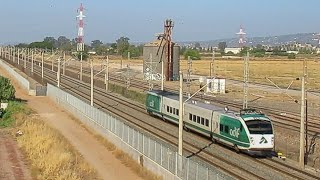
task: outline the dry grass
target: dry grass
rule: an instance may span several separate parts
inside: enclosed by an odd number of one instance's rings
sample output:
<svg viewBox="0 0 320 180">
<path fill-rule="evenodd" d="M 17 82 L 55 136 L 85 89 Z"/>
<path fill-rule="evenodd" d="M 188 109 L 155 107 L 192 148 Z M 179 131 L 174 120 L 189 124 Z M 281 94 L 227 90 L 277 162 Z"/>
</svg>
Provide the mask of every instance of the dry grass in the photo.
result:
<svg viewBox="0 0 320 180">
<path fill-rule="evenodd" d="M 249 62 L 249 69 L 250 81 L 260 83 L 271 85 L 271 83 L 265 78 L 268 77 L 278 85 L 283 87 L 287 87 L 291 82 L 291 81 L 297 77 L 301 77 L 303 73 L 303 64 L 302 60 L 289 61 L 285 60 L 275 61 L 255 60 Z M 231 78 L 232 79 L 243 80 L 243 60 L 217 60 L 214 65 L 216 74 L 221 77 Z M 309 80 L 308 87 L 316 90 L 320 90 L 320 62 L 318 61 L 309 60 L 307 63 L 308 69 Z M 209 75 L 210 71 L 209 67 L 211 61 L 207 60 L 202 60 L 198 61 L 193 61 L 193 74 Z M 296 88 L 300 88 L 302 82 L 298 81 L 293 81 L 292 87 Z M 187 61 L 181 61 L 181 69 L 186 71 L 187 67 Z"/>
<path fill-rule="evenodd" d="M 90 167 L 88 163 L 86 163 L 82 157 L 57 130 L 53 129 L 50 127 L 38 117 L 35 115 L 28 116 L 25 114 L 19 113 L 15 115 L 16 123 L 16 130 L 19 129 L 23 132 L 23 135 L 18 137 L 17 138 L 18 145 L 22 148 L 30 162 L 32 167 L 32 174 L 35 179 L 98 179 L 95 170 Z"/>
<path fill-rule="evenodd" d="M 116 158 L 120 160 L 124 165 L 128 167 L 132 170 L 139 176 L 144 179 L 149 180 L 160 180 L 163 178 L 159 176 L 158 176 L 145 168 L 142 166 L 135 160 L 129 155 L 116 147 L 116 146 L 105 138 L 98 134 L 92 129 L 88 127 L 72 115 L 70 113 L 71 118 L 79 124 L 88 132 L 91 134 L 102 144 L 110 151 L 114 154 Z"/>
</svg>

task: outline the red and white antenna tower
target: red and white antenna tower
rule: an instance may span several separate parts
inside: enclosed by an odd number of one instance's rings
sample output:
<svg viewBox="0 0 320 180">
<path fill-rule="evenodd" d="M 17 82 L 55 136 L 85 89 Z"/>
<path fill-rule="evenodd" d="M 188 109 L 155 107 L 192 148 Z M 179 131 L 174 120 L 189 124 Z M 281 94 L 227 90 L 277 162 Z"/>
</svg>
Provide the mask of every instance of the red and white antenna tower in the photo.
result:
<svg viewBox="0 0 320 180">
<path fill-rule="evenodd" d="M 77 17 L 79 21 L 78 27 L 78 31 L 77 46 L 77 51 L 81 51 L 80 52 L 84 51 L 84 20 L 83 20 L 86 16 L 83 14 L 84 10 L 84 8 L 81 2 L 80 8 L 78 10 L 79 15 Z"/>
<path fill-rule="evenodd" d="M 239 44 L 240 48 L 243 48 L 245 42 L 244 35 L 246 35 L 246 33 L 245 33 L 243 28 L 241 24 L 240 27 L 240 31 L 237 33 L 235 34 L 239 35 Z"/>
</svg>

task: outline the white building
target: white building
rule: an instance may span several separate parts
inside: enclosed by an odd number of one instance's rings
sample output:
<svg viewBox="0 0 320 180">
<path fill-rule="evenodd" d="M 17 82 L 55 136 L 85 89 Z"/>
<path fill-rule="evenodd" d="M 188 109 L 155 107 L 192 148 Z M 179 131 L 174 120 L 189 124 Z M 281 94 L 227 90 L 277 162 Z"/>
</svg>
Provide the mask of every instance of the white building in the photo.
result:
<svg viewBox="0 0 320 180">
<path fill-rule="evenodd" d="M 225 48 L 225 52 L 224 50 L 225 53 L 232 52 L 233 54 L 237 54 L 240 53 L 241 49 L 242 48 Z"/>
</svg>

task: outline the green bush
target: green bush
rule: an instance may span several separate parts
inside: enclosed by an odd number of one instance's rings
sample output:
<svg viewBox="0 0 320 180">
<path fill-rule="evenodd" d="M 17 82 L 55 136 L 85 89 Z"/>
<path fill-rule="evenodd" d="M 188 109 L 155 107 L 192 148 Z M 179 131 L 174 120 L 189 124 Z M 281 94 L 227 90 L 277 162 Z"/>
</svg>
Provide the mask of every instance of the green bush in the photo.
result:
<svg viewBox="0 0 320 180">
<path fill-rule="evenodd" d="M 13 85 L 11 83 L 9 79 L 4 77 L 0 76 L 0 102 L 5 100 L 5 101 L 9 100 L 13 100 L 15 97 L 15 89 Z"/>
<path fill-rule="evenodd" d="M 290 53 L 289 55 L 288 53 L 288 59 L 296 59 L 296 55 L 294 53 Z"/>
<path fill-rule="evenodd" d="M 191 59 L 194 60 L 200 60 L 201 58 L 199 51 L 191 49 L 187 49 L 184 54 L 184 58 L 187 59 L 188 59 L 188 57 L 189 55 Z"/>
<path fill-rule="evenodd" d="M 144 104 L 146 100 L 146 94 L 132 90 L 129 90 L 125 87 L 119 85 L 113 84 L 109 84 L 109 89 L 113 92 L 121 95 L 127 98 L 140 103 Z"/>
<path fill-rule="evenodd" d="M 16 101 L 10 101 L 7 108 L 4 113 L 1 119 L 0 120 L 0 127 L 11 127 L 14 122 L 14 115 L 20 112 L 24 112 L 28 115 L 32 113 L 31 112 L 29 109 L 25 108 L 24 104 Z"/>
</svg>

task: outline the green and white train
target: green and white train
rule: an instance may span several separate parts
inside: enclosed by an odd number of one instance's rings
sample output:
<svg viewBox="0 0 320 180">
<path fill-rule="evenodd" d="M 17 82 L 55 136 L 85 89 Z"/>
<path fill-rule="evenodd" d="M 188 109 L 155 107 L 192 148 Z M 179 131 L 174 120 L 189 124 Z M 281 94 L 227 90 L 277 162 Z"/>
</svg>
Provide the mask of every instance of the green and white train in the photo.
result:
<svg viewBox="0 0 320 180">
<path fill-rule="evenodd" d="M 269 153 L 274 149 L 274 138 L 272 122 L 268 117 L 251 109 L 243 110 L 238 113 L 210 104 L 189 100 L 184 106 L 183 124 L 185 130 L 191 130 L 211 138 L 213 141 L 217 141 L 232 147 L 238 152 L 241 151 L 257 155 Z M 178 125 L 179 115 L 179 95 L 170 92 L 153 90 L 147 93 L 146 106 L 147 111 L 150 115 L 154 115 Z"/>
</svg>

